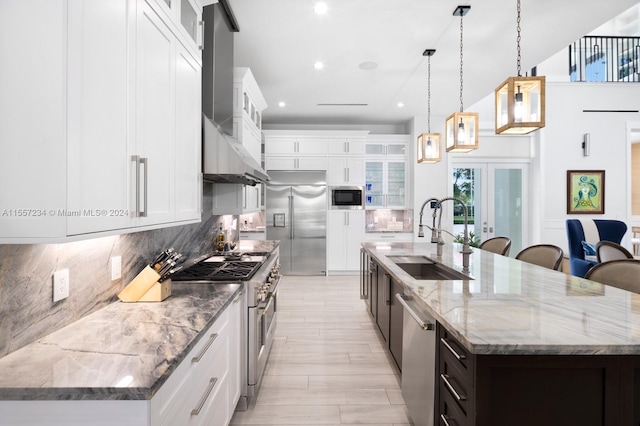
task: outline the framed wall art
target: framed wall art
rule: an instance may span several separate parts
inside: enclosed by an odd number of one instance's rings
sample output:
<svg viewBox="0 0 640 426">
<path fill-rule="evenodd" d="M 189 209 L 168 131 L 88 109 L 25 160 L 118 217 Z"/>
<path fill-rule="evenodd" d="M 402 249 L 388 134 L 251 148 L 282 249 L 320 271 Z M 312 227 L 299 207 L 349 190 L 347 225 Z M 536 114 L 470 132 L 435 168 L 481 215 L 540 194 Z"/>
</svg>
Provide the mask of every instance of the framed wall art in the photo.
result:
<svg viewBox="0 0 640 426">
<path fill-rule="evenodd" d="M 605 210 L 605 170 L 567 170 L 567 214 L 604 214 Z"/>
</svg>

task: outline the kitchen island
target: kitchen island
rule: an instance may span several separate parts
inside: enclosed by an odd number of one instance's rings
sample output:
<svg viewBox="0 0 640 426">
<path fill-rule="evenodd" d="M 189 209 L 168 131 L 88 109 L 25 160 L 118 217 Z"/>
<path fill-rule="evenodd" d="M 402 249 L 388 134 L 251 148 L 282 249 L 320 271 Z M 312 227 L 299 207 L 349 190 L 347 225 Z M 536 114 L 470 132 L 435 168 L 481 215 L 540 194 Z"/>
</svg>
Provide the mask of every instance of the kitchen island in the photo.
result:
<svg viewBox="0 0 640 426">
<path fill-rule="evenodd" d="M 640 295 L 476 249 L 471 256 L 467 280 L 417 280 L 396 264 L 393 256 L 425 256 L 461 273 L 463 262 L 460 244 L 446 244 L 441 259 L 436 259 L 436 245 L 428 243 L 414 244 L 363 243 L 363 249 L 388 277 L 388 287 L 376 293 L 377 298 L 385 295 L 387 304 L 391 304 L 392 288 L 400 288 L 406 297 L 415 301 L 436 320 L 437 343 L 435 399 L 436 424 L 507 425 L 575 424 L 614 425 L 638 424 L 640 417 Z M 390 328 L 393 333 L 394 325 L 392 315 Z"/>
</svg>

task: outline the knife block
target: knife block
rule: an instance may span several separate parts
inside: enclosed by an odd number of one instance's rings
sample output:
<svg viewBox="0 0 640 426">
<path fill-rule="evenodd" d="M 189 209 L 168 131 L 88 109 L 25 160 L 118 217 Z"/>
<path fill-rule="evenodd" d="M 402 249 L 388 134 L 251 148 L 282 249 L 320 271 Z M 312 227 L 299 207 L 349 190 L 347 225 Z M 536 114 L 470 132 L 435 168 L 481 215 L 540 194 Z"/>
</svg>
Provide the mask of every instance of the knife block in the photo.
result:
<svg viewBox="0 0 640 426">
<path fill-rule="evenodd" d="M 124 302 L 155 301 L 161 301 L 167 298 L 171 293 L 171 280 L 166 280 L 162 282 L 158 282 L 160 276 L 151 266 L 146 266 L 118 295 L 119 299 Z"/>
<path fill-rule="evenodd" d="M 171 279 L 166 279 L 165 281 L 159 282 L 154 283 L 151 287 L 137 302 L 158 302 L 164 300 L 171 295 Z"/>
</svg>

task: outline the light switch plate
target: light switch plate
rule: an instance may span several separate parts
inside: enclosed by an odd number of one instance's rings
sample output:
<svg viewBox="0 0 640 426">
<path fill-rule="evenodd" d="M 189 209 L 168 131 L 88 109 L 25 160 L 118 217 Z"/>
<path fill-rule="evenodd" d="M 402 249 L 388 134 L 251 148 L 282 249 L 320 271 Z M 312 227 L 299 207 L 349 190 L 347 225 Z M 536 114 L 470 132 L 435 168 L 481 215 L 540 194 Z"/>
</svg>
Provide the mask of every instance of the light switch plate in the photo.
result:
<svg viewBox="0 0 640 426">
<path fill-rule="evenodd" d="M 111 258 L 111 279 L 112 281 L 120 279 L 122 275 L 121 270 L 121 256 L 115 256 Z"/>
<path fill-rule="evenodd" d="M 63 269 L 54 272 L 53 277 L 53 303 L 64 299 L 69 296 L 69 269 Z"/>
</svg>

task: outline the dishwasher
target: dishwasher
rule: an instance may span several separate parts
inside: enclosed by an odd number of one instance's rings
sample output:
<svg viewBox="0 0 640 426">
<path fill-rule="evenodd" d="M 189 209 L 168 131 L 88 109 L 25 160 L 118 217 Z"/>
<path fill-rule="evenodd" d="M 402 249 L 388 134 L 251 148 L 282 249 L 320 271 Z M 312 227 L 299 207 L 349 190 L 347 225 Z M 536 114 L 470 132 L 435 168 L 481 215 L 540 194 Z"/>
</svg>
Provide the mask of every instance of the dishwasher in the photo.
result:
<svg viewBox="0 0 640 426">
<path fill-rule="evenodd" d="M 415 426 L 433 426 L 434 422 L 436 351 L 436 341 L 435 320 L 409 296 L 398 293 L 394 296 L 402 305 L 406 313 L 403 317 L 402 372 L 401 384 L 402 394 L 410 416 Z"/>
</svg>

